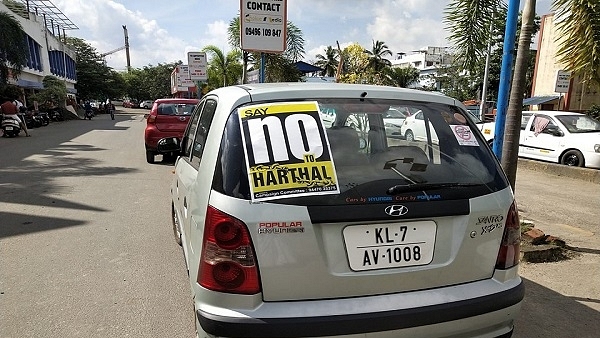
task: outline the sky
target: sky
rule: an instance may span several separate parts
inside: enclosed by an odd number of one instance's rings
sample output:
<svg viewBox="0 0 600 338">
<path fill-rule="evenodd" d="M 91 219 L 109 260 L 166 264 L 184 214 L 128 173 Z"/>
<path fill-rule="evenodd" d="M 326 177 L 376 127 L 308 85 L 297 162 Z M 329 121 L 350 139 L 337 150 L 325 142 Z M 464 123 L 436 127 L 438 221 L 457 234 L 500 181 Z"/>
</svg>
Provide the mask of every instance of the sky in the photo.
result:
<svg viewBox="0 0 600 338">
<path fill-rule="evenodd" d="M 186 60 L 188 51 L 199 51 L 207 45 L 214 45 L 227 52 L 232 49 L 227 42 L 227 29 L 230 21 L 239 14 L 241 0 L 51 0 L 79 29 L 66 31 L 67 35 L 84 39 L 101 54 L 124 46 L 123 24 L 127 26 L 130 48 L 131 67 L 138 68 L 149 65 L 154 65 Z M 398 52 L 410 53 L 430 46 L 443 47 L 449 46 L 443 18 L 444 8 L 449 4 L 450 0 L 287 0 L 287 19 L 295 24 L 303 33 L 305 53 L 304 61 L 314 61 L 317 54 L 325 55 L 326 46 L 336 46 L 336 40 L 342 48 L 356 42 L 370 51 L 374 40 L 384 41 L 395 56 Z M 107 65 L 118 71 L 127 69 L 125 50 L 106 56 Z M 536 12 L 539 16 L 550 13 L 552 0 L 537 0 Z M 521 0 L 521 8 L 525 5 Z"/>
</svg>

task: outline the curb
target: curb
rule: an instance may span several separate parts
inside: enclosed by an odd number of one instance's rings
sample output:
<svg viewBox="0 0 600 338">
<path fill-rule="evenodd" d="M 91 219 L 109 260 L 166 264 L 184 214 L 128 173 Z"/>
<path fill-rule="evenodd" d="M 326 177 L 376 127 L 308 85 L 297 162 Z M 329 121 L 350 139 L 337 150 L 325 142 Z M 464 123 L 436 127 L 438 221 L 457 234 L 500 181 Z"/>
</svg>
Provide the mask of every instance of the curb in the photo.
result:
<svg viewBox="0 0 600 338">
<path fill-rule="evenodd" d="M 518 161 L 518 168 L 536 171 L 542 171 L 553 175 L 577 179 L 589 182 L 596 184 L 600 184 L 600 169 L 575 167 L 553 163 L 519 158 Z"/>
</svg>

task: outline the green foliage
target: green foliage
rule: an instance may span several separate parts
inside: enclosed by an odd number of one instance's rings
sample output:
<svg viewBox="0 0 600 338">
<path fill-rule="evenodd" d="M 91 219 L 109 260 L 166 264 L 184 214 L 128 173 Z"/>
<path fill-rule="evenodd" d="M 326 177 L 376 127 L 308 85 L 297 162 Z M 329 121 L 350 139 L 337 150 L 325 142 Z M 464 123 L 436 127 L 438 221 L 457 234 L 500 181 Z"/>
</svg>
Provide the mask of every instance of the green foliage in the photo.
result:
<svg viewBox="0 0 600 338">
<path fill-rule="evenodd" d="M 339 60 L 338 50 L 333 48 L 332 46 L 328 46 L 325 50 L 325 55 L 319 54 L 316 55 L 316 60 L 315 65 L 322 68 L 324 70 L 319 74 L 322 76 L 327 76 L 331 77 L 335 76 L 338 68 Z"/>
<path fill-rule="evenodd" d="M 28 49 L 25 39 L 25 34 L 19 22 L 11 14 L 4 12 L 0 12 L 0 87 L 5 86 L 8 82 L 9 74 L 16 78 L 20 73 L 27 61 Z"/>
<path fill-rule="evenodd" d="M 600 4 L 598 0 L 554 0 L 553 4 L 557 33 L 565 37 L 557 52 L 557 57 L 561 63 L 565 64 L 567 70 L 582 77 L 584 82 L 594 82 L 600 85 Z"/>
<path fill-rule="evenodd" d="M 85 100 L 92 100 L 106 98 L 113 90 L 110 86 L 110 82 L 105 79 L 112 77 L 111 73 L 112 69 L 108 67 L 103 63 L 101 58 L 94 48 L 81 38 L 67 37 L 67 44 L 76 51 L 76 58 L 77 82 L 75 86 L 80 97 Z"/>
<path fill-rule="evenodd" d="M 242 64 L 240 63 L 242 55 L 241 51 L 236 49 L 232 50 L 226 56 L 221 49 L 213 45 L 209 45 L 202 49 L 209 55 L 208 70 L 208 83 L 211 88 L 217 88 L 223 86 L 227 86 L 239 83 L 242 76 Z"/>
<path fill-rule="evenodd" d="M 64 107 L 67 94 L 65 82 L 54 76 L 49 75 L 44 77 L 42 81 L 44 88 L 41 92 L 36 95 L 35 99 L 43 104 L 48 103 L 52 106 L 58 105 L 56 106 Z"/>
<path fill-rule="evenodd" d="M 490 30 L 490 25 L 493 21 L 493 17 L 495 13 L 505 10 L 506 6 L 503 0 L 451 0 L 444 10 L 444 22 L 450 34 L 449 39 L 455 48 L 455 61 L 463 69 L 473 72 L 478 59 L 485 58 L 485 52 L 487 48 L 487 43 L 491 37 Z"/>
<path fill-rule="evenodd" d="M 586 111 L 586 115 L 598 121 L 600 121 L 600 104 L 594 104 Z"/>
<path fill-rule="evenodd" d="M 386 72 L 386 84 L 392 86 L 407 88 L 410 86 L 419 82 L 420 74 L 419 70 L 413 67 L 409 67 L 403 68 L 393 67 L 395 68 L 388 68 Z"/>
<path fill-rule="evenodd" d="M 385 69 L 391 67 L 391 61 L 385 58 L 385 56 L 393 56 L 392 52 L 389 50 L 387 45 L 382 41 L 376 40 L 378 41 L 373 41 L 372 50 L 364 50 L 368 55 L 368 61 L 367 68 L 371 70 L 376 74 L 381 72 Z"/>
<path fill-rule="evenodd" d="M 289 20 L 286 27 L 286 51 L 282 54 L 266 54 L 266 68 L 265 73 L 267 78 L 266 81 L 273 82 L 296 81 L 300 81 L 301 75 L 297 70 L 294 63 L 303 58 L 304 52 L 304 40 L 302 31 Z M 239 16 L 235 16 L 230 22 L 228 29 L 228 41 L 233 48 L 239 51 L 241 50 L 240 27 Z M 241 69 L 245 76 L 244 70 L 248 68 L 248 63 L 253 62 L 253 69 L 259 69 L 261 60 L 260 53 L 251 53 L 243 51 L 241 55 L 242 59 L 242 64 Z M 211 71 L 209 68 L 209 85 L 216 82 L 211 77 Z M 222 74 L 218 76 L 223 80 L 223 74 L 213 70 L 213 74 Z M 246 82 L 244 78 L 241 82 Z"/>
</svg>

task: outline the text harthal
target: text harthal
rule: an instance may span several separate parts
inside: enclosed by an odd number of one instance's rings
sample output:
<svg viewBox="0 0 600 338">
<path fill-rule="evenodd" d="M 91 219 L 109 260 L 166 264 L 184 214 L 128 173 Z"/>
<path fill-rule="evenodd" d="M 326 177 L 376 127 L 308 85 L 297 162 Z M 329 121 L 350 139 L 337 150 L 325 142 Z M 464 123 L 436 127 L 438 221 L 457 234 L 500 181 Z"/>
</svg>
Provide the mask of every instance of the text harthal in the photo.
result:
<svg viewBox="0 0 600 338">
<path fill-rule="evenodd" d="M 286 170 L 273 170 L 254 172 L 251 173 L 254 186 L 256 187 L 280 185 L 286 184 L 295 183 L 301 180 L 304 181 L 313 181 L 332 180 L 332 178 L 327 171 L 326 166 L 322 165 L 323 166 L 318 166 L 294 168 L 289 168 Z"/>
</svg>

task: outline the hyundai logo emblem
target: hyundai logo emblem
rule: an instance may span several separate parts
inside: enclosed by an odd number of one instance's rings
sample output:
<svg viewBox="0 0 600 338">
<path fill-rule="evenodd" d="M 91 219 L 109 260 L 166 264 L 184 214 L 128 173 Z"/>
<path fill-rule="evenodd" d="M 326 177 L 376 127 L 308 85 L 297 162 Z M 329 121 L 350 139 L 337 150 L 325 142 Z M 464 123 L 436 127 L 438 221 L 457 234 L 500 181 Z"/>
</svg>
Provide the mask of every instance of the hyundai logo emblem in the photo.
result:
<svg viewBox="0 0 600 338">
<path fill-rule="evenodd" d="M 396 216 L 394 217 L 401 216 L 407 214 L 408 210 L 407 206 L 401 205 L 391 205 L 385 208 L 385 213 L 389 215 L 390 216 Z"/>
</svg>

